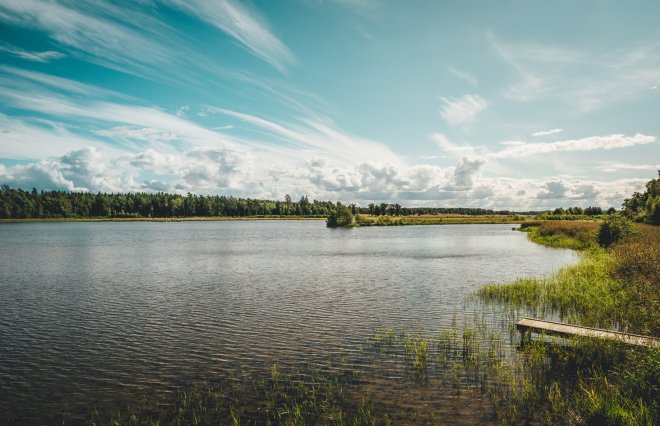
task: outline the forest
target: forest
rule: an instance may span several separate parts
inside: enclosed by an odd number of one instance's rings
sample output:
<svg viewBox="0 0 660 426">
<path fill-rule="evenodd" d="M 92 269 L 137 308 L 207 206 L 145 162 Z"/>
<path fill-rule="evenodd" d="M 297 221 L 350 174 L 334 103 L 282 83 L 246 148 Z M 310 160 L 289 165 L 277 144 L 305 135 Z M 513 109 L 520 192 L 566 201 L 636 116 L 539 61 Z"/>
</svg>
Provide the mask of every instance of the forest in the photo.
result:
<svg viewBox="0 0 660 426">
<path fill-rule="evenodd" d="M 284 201 L 264 200 L 218 195 L 198 195 L 189 193 L 185 195 L 164 193 L 96 193 L 57 191 L 39 191 L 35 188 L 30 191 L 12 188 L 3 184 L 0 188 L 0 219 L 47 218 L 154 218 L 185 217 L 218 217 L 287 216 L 326 217 L 341 204 L 328 201 L 309 201 L 308 196 L 302 196 L 299 201 L 294 201 L 286 194 Z M 453 208 L 403 207 L 398 204 L 382 203 L 359 207 L 354 204 L 348 206 L 354 214 L 390 215 L 392 216 L 424 214 L 452 214 L 475 215 L 512 214 L 508 211 L 496 211 L 478 208 Z"/>
<path fill-rule="evenodd" d="M 211 195 L 156 193 L 95 193 L 32 189 L 31 191 L 0 185 L 0 219 L 55 218 L 166 218 L 201 217 L 284 217 L 295 216 L 324 218 L 341 206 L 339 202 L 310 200 L 304 195 L 296 202 L 287 194 L 283 201 L 245 198 L 221 195 Z M 352 204 L 347 205 L 352 214 L 380 216 L 444 215 L 453 214 L 474 216 L 493 215 L 536 214 L 539 218 L 549 220 L 569 220 L 600 219 L 617 211 L 612 207 L 605 211 L 599 207 L 579 207 L 559 208 L 544 212 L 518 212 L 477 208 L 413 207 L 404 207 L 397 203 L 370 203 L 365 208 Z M 660 225 L 660 177 L 647 182 L 645 192 L 636 192 L 622 204 L 622 213 L 634 221 Z"/>
</svg>

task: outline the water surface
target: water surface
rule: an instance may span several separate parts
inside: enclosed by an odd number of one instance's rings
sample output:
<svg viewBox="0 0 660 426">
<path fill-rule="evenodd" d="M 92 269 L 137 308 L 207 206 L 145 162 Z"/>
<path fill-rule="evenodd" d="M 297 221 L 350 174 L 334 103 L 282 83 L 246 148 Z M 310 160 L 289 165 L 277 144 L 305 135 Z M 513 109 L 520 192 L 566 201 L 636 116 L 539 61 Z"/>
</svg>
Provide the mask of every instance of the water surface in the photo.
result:
<svg viewBox="0 0 660 426">
<path fill-rule="evenodd" d="M 238 221 L 230 222 L 37 223 L 0 225 L 0 410 L 1 418 L 33 423 L 64 415 L 85 416 L 93 406 L 114 406 L 149 391 L 170 391 L 186 384 L 222 376 L 237 368 L 257 368 L 274 364 L 289 366 L 320 363 L 358 350 L 365 337 L 379 326 L 434 330 L 448 326 L 454 313 L 469 315 L 476 307 L 464 301 L 467 295 L 486 283 L 509 281 L 519 277 L 546 274 L 577 259 L 571 251 L 550 249 L 530 243 L 523 233 L 511 231 L 511 225 L 470 225 L 383 227 L 328 230 L 321 221 Z"/>
</svg>

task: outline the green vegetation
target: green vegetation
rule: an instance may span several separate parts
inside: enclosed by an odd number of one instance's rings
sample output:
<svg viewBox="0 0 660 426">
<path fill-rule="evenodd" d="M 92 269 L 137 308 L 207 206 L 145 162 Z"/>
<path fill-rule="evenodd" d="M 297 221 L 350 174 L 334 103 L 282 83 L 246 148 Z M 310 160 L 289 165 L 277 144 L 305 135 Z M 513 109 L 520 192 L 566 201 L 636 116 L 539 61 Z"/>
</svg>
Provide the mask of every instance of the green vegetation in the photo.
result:
<svg viewBox="0 0 660 426">
<path fill-rule="evenodd" d="M 460 215 L 456 214 L 436 215 L 398 216 L 392 216 L 388 215 L 378 216 L 360 214 L 355 217 L 357 226 L 392 226 L 415 225 L 437 225 L 460 224 L 514 224 L 524 222 L 529 219 L 527 216 L 519 215 Z"/>
<path fill-rule="evenodd" d="M 635 192 L 631 198 L 625 200 L 623 204 L 623 214 L 627 217 L 635 221 L 655 225 L 660 225 L 660 170 L 658 170 L 658 178 L 650 180 L 646 185 L 646 189 L 644 193 Z"/>
<path fill-rule="evenodd" d="M 310 217 L 325 218 L 337 207 L 334 203 L 327 201 L 308 200 L 307 196 L 302 196 L 299 201 L 294 201 L 286 194 L 284 201 L 249 199 L 215 195 L 203 196 L 189 193 L 185 195 L 161 193 L 135 193 L 117 194 L 56 191 L 46 191 L 13 189 L 6 185 L 0 185 L 0 219 L 26 219 L 30 218 L 53 219 L 123 218 L 128 219 L 151 218 L 229 217 Z M 457 214 L 470 216 L 491 215 L 513 215 L 508 211 L 498 211 L 476 208 L 453 208 L 403 207 L 398 204 L 381 203 L 380 205 L 371 204 L 367 207 L 359 207 L 353 204 L 349 205 L 352 214 L 366 214 L 380 216 Z"/>
<path fill-rule="evenodd" d="M 616 212 L 615 208 L 611 208 L 604 213 L 601 207 L 589 207 L 583 208 L 575 206 L 565 209 L 561 207 L 557 208 L 553 211 L 542 212 L 537 215 L 537 219 L 542 220 L 601 220 L 610 214 Z"/>
<path fill-rule="evenodd" d="M 204 383 L 182 388 L 174 395 L 154 395 L 123 407 L 121 411 L 93 410 L 88 422 L 96 425 L 217 424 L 275 424 L 298 425 L 310 424 L 357 425 L 392 424 L 437 424 L 445 421 L 447 413 L 459 422 L 458 414 L 448 401 L 457 400 L 474 407 L 477 400 L 483 409 L 459 419 L 473 423 L 493 422 L 496 402 L 505 405 L 499 390 L 503 385 L 500 380 L 508 370 L 504 336 L 489 330 L 484 321 L 466 321 L 461 329 L 454 320 L 452 328 L 427 334 L 410 330 L 376 329 L 372 335 L 366 337 L 360 353 L 329 361 L 324 365 L 309 365 L 301 370 L 293 370 L 274 364 L 269 367 L 250 371 L 240 370 L 213 383 Z M 506 386 L 516 385 L 512 379 Z"/>
<path fill-rule="evenodd" d="M 630 220 L 617 214 L 609 216 L 600 227 L 598 234 L 598 243 L 602 246 L 606 248 L 632 234 L 632 224 Z"/>
<path fill-rule="evenodd" d="M 570 222 L 562 221 L 532 221 L 521 224 L 520 230 L 527 232 L 530 239 L 536 243 L 552 247 L 561 248 L 567 248 L 577 250 L 583 250 L 592 247 L 596 245 L 596 237 L 599 227 L 598 223 L 591 221 L 574 221 Z"/>
<path fill-rule="evenodd" d="M 603 225 L 587 222 L 541 222 L 529 224 L 527 228 L 533 241 L 556 247 L 570 247 L 583 249 L 580 263 L 561 270 L 554 275 L 539 279 L 520 279 L 510 284 L 485 286 L 477 294 L 482 300 L 511 308 L 531 309 L 536 318 L 558 317 L 563 321 L 589 326 L 621 330 L 660 337 L 660 228 L 638 224 L 631 232 L 628 222 L 614 214 Z M 631 348 L 612 342 L 583 339 L 566 340 L 564 347 L 548 343 L 541 339 L 524 348 L 528 390 L 514 401 L 515 412 L 502 416 L 513 423 L 535 421 L 547 423 L 590 424 L 658 424 L 660 418 L 660 349 Z M 598 240 L 609 249 L 599 248 Z"/>
<path fill-rule="evenodd" d="M 331 211 L 327 218 L 326 223 L 328 227 L 350 227 L 354 225 L 355 221 L 354 216 L 350 208 L 341 204 L 342 203 L 337 203 L 336 208 Z"/>
<path fill-rule="evenodd" d="M 0 219 L 45 218 L 173 218 L 190 217 L 287 217 L 292 216 L 325 217 L 335 207 L 333 203 L 324 201 L 310 201 L 304 196 L 298 201 L 292 201 L 290 196 L 286 196 L 284 201 L 259 200 L 220 196 L 201 196 L 188 193 L 186 196 L 162 193 L 93 194 L 80 192 L 50 191 L 38 191 L 34 189 L 30 192 L 10 188 L 3 184 L 0 188 Z"/>
</svg>

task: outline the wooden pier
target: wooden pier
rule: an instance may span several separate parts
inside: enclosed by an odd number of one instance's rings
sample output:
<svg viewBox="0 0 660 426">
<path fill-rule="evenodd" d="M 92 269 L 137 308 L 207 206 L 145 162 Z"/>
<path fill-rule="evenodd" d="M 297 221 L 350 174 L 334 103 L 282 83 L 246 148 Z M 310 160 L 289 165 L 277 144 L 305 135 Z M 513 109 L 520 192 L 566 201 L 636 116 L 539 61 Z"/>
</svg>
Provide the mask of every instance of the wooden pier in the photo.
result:
<svg viewBox="0 0 660 426">
<path fill-rule="evenodd" d="M 650 347 L 660 347 L 660 339 L 656 338 L 609 330 L 600 329 L 541 320 L 530 318 L 524 318 L 516 324 L 517 330 L 521 332 L 523 339 L 530 336 L 532 332 L 543 333 L 565 337 L 578 336 L 615 340 L 632 345 Z"/>
</svg>

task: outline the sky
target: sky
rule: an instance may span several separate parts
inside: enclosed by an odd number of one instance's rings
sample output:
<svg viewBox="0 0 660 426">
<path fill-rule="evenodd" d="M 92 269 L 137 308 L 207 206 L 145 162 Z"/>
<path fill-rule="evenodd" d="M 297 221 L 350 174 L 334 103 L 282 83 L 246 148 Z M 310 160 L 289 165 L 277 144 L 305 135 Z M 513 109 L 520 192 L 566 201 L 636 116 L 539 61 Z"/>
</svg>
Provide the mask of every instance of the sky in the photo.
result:
<svg viewBox="0 0 660 426">
<path fill-rule="evenodd" d="M 385 202 L 411 206 L 472 207 L 531 210 L 573 206 L 621 207 L 622 201 L 656 175 L 660 164 L 660 1 L 530 1 L 228 0 L 139 0 L 127 1 L 77 0 L 0 0 L 0 183 L 14 187 L 99 192 L 175 192 L 275 199 L 293 197 L 358 203 Z"/>
</svg>

